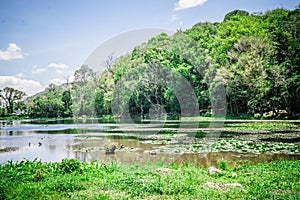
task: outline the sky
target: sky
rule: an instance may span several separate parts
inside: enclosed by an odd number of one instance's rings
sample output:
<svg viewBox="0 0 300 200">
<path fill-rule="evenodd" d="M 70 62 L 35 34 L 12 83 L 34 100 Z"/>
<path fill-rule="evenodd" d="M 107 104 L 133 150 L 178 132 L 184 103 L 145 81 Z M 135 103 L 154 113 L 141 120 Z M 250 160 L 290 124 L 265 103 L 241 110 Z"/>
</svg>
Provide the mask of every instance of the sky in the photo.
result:
<svg viewBox="0 0 300 200">
<path fill-rule="evenodd" d="M 190 28 L 198 22 L 221 22 L 227 13 L 236 9 L 240 9 L 250 12 L 263 12 L 276 8 L 294 9 L 300 2 L 296 0 L 193 0 L 95 0 L 53 0 L 49 1 L 31 0 L 0 0 L 0 89 L 8 86 L 24 91 L 29 95 L 42 91 L 51 83 L 58 84 L 65 83 L 67 79 L 72 80 L 72 76 L 77 69 L 86 62 L 95 49 L 121 34 L 135 30 L 146 29 L 145 38 L 153 36 L 152 30 L 157 30 L 173 32 L 180 29 L 184 30 Z M 126 41 L 132 39 L 127 37 Z M 159 31 L 154 33 L 159 34 Z"/>
</svg>

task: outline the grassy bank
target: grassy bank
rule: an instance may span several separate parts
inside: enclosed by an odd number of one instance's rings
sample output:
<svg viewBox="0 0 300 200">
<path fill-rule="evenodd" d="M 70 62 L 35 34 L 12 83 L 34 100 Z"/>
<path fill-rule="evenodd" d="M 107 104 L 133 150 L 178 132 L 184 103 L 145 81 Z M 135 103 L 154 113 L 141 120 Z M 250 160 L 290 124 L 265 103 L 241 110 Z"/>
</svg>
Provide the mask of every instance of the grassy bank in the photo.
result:
<svg viewBox="0 0 300 200">
<path fill-rule="evenodd" d="M 0 170 L 0 199 L 113 199 L 220 199 L 295 199 L 300 198 L 300 187 L 299 183 L 300 177 L 300 161 L 286 161 L 280 160 L 267 164 L 245 165 L 238 165 L 233 168 L 229 168 L 224 161 L 220 161 L 219 168 L 223 172 L 209 176 L 207 168 L 200 168 L 190 164 L 183 166 L 172 165 L 170 166 L 162 166 L 158 164 L 151 164 L 144 166 L 135 165 L 125 166 L 118 166 L 115 162 L 108 165 L 96 163 L 81 163 L 75 159 L 67 160 L 56 163 L 45 163 L 38 161 L 22 161 L 14 164 L 12 163 L 2 164 Z M 212 188 L 206 185 L 207 182 L 222 184 L 229 183 L 239 183 L 243 187 L 226 187 Z"/>
</svg>

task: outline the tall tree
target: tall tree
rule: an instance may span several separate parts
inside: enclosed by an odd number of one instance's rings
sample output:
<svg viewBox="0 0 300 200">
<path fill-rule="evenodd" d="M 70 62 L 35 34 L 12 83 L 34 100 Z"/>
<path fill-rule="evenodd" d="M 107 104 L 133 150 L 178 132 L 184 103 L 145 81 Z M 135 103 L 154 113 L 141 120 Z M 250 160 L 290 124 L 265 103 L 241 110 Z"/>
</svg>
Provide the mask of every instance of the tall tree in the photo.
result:
<svg viewBox="0 0 300 200">
<path fill-rule="evenodd" d="M 75 78 L 73 86 L 73 89 L 71 90 L 71 94 L 73 98 L 73 113 L 78 116 L 84 115 L 91 116 L 93 115 L 95 110 L 94 105 L 95 101 L 96 84 L 95 82 L 96 76 L 94 71 L 86 65 L 82 65 L 77 71 L 76 70 L 74 76 Z"/>
<path fill-rule="evenodd" d="M 64 117 L 68 117 L 72 116 L 72 99 L 70 91 L 64 91 L 62 95 L 62 99 L 61 99 L 63 103 L 64 108 L 63 111 L 63 115 Z"/>
<path fill-rule="evenodd" d="M 88 81 L 95 80 L 95 72 L 90 68 L 86 65 L 83 65 L 79 68 L 81 69 L 76 70 L 74 75 L 75 81 L 74 79 L 75 83 L 80 84 L 84 84 L 88 82 Z"/>
<path fill-rule="evenodd" d="M 14 111 L 18 109 L 18 105 L 20 105 L 20 103 L 26 95 L 25 92 L 21 91 L 18 90 L 10 87 L 5 87 L 2 91 L 0 95 L 1 98 L 4 102 L 6 110 L 7 110 L 7 114 L 11 115 Z"/>
<path fill-rule="evenodd" d="M 227 66 L 223 67 L 222 69 L 226 84 L 227 94 L 229 101 L 229 109 L 231 113 L 248 113 L 263 112 L 269 108 L 271 109 L 277 107 L 275 102 L 271 103 L 275 96 L 278 96 L 277 80 L 274 76 L 279 73 L 278 67 L 273 66 L 271 67 L 270 59 L 274 53 L 272 45 L 267 39 L 259 37 L 249 36 L 251 37 L 242 37 L 234 44 L 234 48 L 228 52 L 228 57 Z"/>
</svg>

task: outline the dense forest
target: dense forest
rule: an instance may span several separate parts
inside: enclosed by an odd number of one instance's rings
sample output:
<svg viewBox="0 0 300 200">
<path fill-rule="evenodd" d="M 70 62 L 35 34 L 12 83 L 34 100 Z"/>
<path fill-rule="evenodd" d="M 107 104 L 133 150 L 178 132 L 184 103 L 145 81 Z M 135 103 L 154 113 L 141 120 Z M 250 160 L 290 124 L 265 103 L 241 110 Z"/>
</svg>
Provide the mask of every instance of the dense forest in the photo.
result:
<svg viewBox="0 0 300 200">
<path fill-rule="evenodd" d="M 27 98 L 24 92 L 11 88 L 2 88 L 1 93 L 2 105 L 0 114 L 4 116 L 15 115 L 29 116 L 34 118 L 39 117 L 100 116 L 114 115 L 119 117 L 128 115 L 143 118 L 164 113 L 171 117 L 204 115 L 205 116 L 217 115 L 238 116 L 245 115 L 257 118 L 300 118 L 300 34 L 300 11 L 299 6 L 294 10 L 276 9 L 263 13 L 259 12 L 251 14 L 242 10 L 235 10 L 226 14 L 223 21 L 219 23 L 201 22 L 184 31 L 180 30 L 170 36 L 163 33 L 136 47 L 132 52 L 117 58 L 108 55 L 104 72 L 97 74 L 87 66 L 83 65 L 74 73 L 75 81 L 59 86 L 52 84 L 42 93 Z"/>
</svg>

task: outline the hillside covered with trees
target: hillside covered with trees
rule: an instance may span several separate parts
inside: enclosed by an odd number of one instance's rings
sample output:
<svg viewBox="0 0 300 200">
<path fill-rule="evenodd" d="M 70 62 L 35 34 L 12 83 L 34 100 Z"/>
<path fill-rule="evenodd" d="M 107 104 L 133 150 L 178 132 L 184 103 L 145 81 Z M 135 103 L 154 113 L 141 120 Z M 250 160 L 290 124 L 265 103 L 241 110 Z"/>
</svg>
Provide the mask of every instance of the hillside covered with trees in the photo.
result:
<svg viewBox="0 0 300 200">
<path fill-rule="evenodd" d="M 174 117 L 182 116 L 182 110 L 185 109 L 185 115 L 229 115 L 233 116 L 248 115 L 256 118 L 273 117 L 300 118 L 300 34 L 300 11 L 299 7 L 294 10 L 277 9 L 265 12 L 250 13 L 240 10 L 228 12 L 221 23 L 201 22 L 186 31 L 179 30 L 171 36 L 164 33 L 152 38 L 148 42 L 134 48 L 132 52 L 119 58 L 108 57 L 106 64 L 106 70 L 99 75 L 87 66 L 83 66 L 74 73 L 75 81 L 61 86 L 50 85 L 44 93 L 31 97 L 24 98 L 25 94 L 12 88 L 5 88 L 1 90 L 2 106 L 0 115 L 7 116 L 18 114 L 31 117 L 47 117 L 96 116 L 111 115 L 120 116 L 129 115 L 144 118 L 153 112 L 163 112 Z M 15 98 L 10 98 L 9 93 L 14 91 Z M 178 91 L 189 91 L 191 87 L 193 92 L 182 93 Z"/>
</svg>

